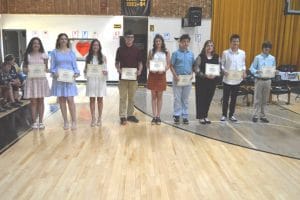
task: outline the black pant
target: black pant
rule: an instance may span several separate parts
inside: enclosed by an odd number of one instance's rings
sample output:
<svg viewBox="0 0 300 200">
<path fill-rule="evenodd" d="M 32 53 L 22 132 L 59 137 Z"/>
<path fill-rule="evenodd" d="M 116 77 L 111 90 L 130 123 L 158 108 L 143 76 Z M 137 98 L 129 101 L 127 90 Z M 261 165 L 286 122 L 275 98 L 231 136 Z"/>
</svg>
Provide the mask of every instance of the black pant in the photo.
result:
<svg viewBox="0 0 300 200">
<path fill-rule="evenodd" d="M 230 104 L 229 113 L 229 117 L 233 116 L 233 115 L 235 111 L 235 107 L 236 103 L 237 95 L 240 85 L 229 85 L 223 82 L 223 98 L 222 111 L 222 115 L 226 117 L 227 117 L 228 107 L 229 97 L 229 95 L 231 99 Z"/>
<path fill-rule="evenodd" d="M 207 117 L 208 115 L 209 108 L 215 92 L 216 85 L 216 81 L 213 79 L 211 79 L 196 77 L 196 82 L 195 86 L 196 90 L 195 89 L 196 99 L 196 118 L 198 119 L 202 119 Z"/>
</svg>

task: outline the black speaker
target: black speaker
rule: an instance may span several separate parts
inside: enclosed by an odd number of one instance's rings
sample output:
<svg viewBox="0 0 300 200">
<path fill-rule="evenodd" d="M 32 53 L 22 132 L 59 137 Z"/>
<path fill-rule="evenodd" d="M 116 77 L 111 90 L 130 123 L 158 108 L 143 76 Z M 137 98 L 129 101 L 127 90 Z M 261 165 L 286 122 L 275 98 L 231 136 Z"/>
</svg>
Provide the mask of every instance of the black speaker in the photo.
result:
<svg viewBox="0 0 300 200">
<path fill-rule="evenodd" d="M 202 10 L 202 8 L 200 7 L 190 7 L 188 11 L 187 17 L 188 19 L 188 25 L 192 27 L 197 26 L 201 26 Z"/>
</svg>

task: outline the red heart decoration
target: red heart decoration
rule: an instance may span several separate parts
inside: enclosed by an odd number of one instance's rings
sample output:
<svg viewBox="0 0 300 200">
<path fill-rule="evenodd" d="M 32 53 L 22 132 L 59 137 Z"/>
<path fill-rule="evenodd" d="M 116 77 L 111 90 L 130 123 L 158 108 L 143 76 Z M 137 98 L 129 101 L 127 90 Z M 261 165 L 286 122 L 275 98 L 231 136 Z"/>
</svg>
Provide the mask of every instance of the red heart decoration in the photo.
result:
<svg viewBox="0 0 300 200">
<path fill-rule="evenodd" d="M 90 44 L 89 42 L 78 42 L 76 45 L 76 50 L 83 56 L 84 56 L 89 52 Z"/>
</svg>

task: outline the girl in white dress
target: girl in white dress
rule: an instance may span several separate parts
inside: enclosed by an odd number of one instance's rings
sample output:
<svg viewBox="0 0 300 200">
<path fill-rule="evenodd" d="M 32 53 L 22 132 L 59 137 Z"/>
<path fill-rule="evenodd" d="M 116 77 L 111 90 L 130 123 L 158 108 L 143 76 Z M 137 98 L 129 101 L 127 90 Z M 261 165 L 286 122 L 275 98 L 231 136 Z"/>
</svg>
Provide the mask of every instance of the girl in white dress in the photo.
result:
<svg viewBox="0 0 300 200">
<path fill-rule="evenodd" d="M 102 48 L 99 40 L 95 39 L 91 42 L 89 52 L 86 58 L 86 63 L 85 67 L 84 72 L 87 78 L 86 92 L 86 96 L 90 96 L 90 110 L 92 119 L 91 121 L 91 125 L 92 127 L 101 125 L 101 119 L 103 107 L 103 96 L 106 96 L 106 86 L 107 74 L 106 57 L 101 53 Z M 102 68 L 100 74 L 89 74 L 88 71 L 88 66 L 89 64 L 96 65 L 96 67 L 98 67 Z M 97 97 L 98 107 L 98 119 L 96 119 L 95 114 L 95 103 Z"/>
</svg>

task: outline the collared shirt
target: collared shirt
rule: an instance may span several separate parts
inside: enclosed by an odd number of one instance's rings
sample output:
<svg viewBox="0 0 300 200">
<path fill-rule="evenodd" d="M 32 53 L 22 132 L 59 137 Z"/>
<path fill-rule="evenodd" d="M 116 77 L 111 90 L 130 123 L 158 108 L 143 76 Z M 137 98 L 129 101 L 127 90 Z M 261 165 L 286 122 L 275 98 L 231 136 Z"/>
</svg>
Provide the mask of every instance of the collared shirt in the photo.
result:
<svg viewBox="0 0 300 200">
<path fill-rule="evenodd" d="M 245 59 L 245 51 L 239 49 L 235 52 L 232 51 L 232 49 L 228 49 L 224 51 L 223 51 L 221 63 L 223 71 L 228 72 L 229 70 L 244 71 L 246 70 Z M 223 78 L 223 82 L 230 85 L 236 85 L 240 84 L 243 79 L 242 78 L 239 80 L 228 80 L 226 75 Z"/>
<path fill-rule="evenodd" d="M 194 61 L 194 55 L 191 51 L 187 50 L 178 49 L 178 50 L 172 53 L 171 62 L 171 63 L 174 68 L 177 75 L 188 75 L 192 73 L 192 68 Z"/>
<path fill-rule="evenodd" d="M 275 57 L 269 54 L 265 54 L 261 53 L 262 54 L 257 55 L 254 59 L 253 63 L 251 64 L 250 69 L 251 72 L 255 77 L 260 78 L 261 76 L 261 74 L 257 73 L 258 70 L 262 71 L 261 70 L 266 67 L 271 67 L 276 66 L 276 64 Z"/>
</svg>

